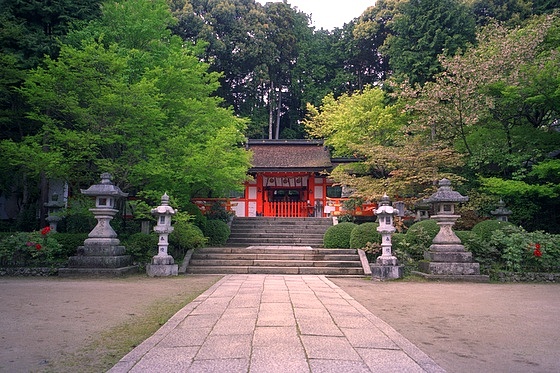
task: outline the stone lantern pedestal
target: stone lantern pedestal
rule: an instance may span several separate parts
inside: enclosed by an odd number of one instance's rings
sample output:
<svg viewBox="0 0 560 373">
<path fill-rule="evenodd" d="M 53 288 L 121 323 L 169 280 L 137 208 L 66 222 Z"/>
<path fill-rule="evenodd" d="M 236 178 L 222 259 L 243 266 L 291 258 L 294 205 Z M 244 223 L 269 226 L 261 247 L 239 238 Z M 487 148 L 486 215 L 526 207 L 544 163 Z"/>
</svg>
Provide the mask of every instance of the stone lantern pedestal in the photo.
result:
<svg viewBox="0 0 560 373">
<path fill-rule="evenodd" d="M 121 245 L 116 233 L 111 226 L 110 222 L 118 211 L 115 207 L 117 199 L 128 195 L 111 183 L 111 175 L 104 172 L 101 176 L 101 183 L 92 186 L 86 190 L 82 190 L 83 194 L 96 197 L 95 208 L 90 209 L 97 221 L 96 227 L 90 232 L 83 246 L 78 247 L 77 254 L 69 258 L 68 267 L 59 269 L 59 276 L 63 277 L 80 276 L 120 276 L 138 271 L 137 267 L 132 265 L 132 259 L 130 255 L 125 255 L 125 247 Z"/>
<path fill-rule="evenodd" d="M 381 280 L 403 278 L 403 267 L 398 265 L 398 261 L 396 257 L 392 255 L 392 244 L 391 239 L 392 235 L 396 230 L 393 223 L 394 219 L 394 215 L 398 214 L 398 211 L 392 207 L 388 196 L 384 195 L 380 202 L 380 207 L 374 212 L 378 218 L 379 226 L 376 230 L 381 233 L 382 239 L 381 245 L 382 249 L 382 255 L 378 257 L 375 264 L 370 265 L 372 272 L 372 279 L 381 279 Z"/>
<path fill-rule="evenodd" d="M 168 254 L 168 236 L 173 231 L 173 227 L 171 225 L 171 216 L 178 212 L 169 205 L 169 196 L 165 193 L 161 199 L 161 205 L 151 211 L 157 218 L 157 223 L 153 230 L 159 234 L 158 245 L 158 254 L 153 257 L 151 264 L 147 265 L 147 274 L 151 277 L 155 277 L 178 276 L 178 265 L 174 263 L 174 258 Z"/>
<path fill-rule="evenodd" d="M 457 192 L 452 190 L 450 181 L 446 179 L 442 179 L 439 183 L 439 187 L 436 193 L 427 199 L 427 202 L 432 203 L 436 212 L 432 217 L 437 223 L 440 228 L 438 233 L 433 240 L 429 250 L 424 253 L 425 262 L 421 262 L 419 266 L 420 272 L 414 272 L 428 279 L 447 280 L 462 280 L 480 282 L 485 282 L 489 280 L 488 276 L 480 275 L 479 263 L 474 263 L 471 252 L 466 251 L 460 240 L 455 233 L 452 228 L 455 223 L 460 216 L 455 214 L 455 205 L 460 202 L 464 202 L 468 201 L 468 197 L 463 196 Z"/>
</svg>

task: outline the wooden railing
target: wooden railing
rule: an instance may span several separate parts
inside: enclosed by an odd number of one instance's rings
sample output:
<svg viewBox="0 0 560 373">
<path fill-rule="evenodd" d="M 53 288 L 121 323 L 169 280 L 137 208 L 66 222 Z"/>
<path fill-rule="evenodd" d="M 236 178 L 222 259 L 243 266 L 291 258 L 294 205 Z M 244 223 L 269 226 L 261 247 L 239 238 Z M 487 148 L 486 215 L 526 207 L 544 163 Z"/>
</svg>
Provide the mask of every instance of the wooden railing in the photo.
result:
<svg viewBox="0 0 560 373">
<path fill-rule="evenodd" d="M 264 202 L 264 216 L 275 217 L 307 217 L 313 215 L 313 206 L 309 206 L 307 202 L 285 201 L 278 202 Z"/>
</svg>

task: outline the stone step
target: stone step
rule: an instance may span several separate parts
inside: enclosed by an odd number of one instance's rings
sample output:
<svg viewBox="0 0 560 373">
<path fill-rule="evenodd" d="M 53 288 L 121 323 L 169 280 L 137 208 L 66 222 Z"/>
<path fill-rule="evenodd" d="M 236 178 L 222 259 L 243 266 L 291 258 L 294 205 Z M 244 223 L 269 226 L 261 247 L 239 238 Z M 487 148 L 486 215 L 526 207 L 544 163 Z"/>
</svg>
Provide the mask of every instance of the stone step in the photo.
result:
<svg viewBox="0 0 560 373">
<path fill-rule="evenodd" d="M 349 267 L 345 268 L 341 267 L 277 267 L 255 266 L 189 266 L 187 269 L 187 273 L 194 274 L 276 274 L 299 275 L 318 275 L 341 276 L 364 276 L 363 269 L 355 267 Z"/>
<path fill-rule="evenodd" d="M 231 228 L 231 232 L 227 245 L 244 246 L 274 244 L 297 246 L 307 246 L 322 247 L 324 234 L 329 227 L 332 226 L 332 220 L 327 218 L 281 218 L 259 217 L 251 217 L 247 218 L 234 218 Z"/>
<path fill-rule="evenodd" d="M 204 253 L 202 254 L 193 254 L 192 260 L 246 260 L 279 260 L 284 261 L 288 260 L 311 261 L 323 261 L 327 260 L 332 261 L 354 261 L 357 255 L 340 255 L 302 254 L 238 254 L 234 253 L 230 254 L 214 253 Z"/>
<path fill-rule="evenodd" d="M 328 249 L 312 248 L 308 246 L 299 247 L 287 246 L 250 246 L 246 248 L 226 247 L 202 248 L 195 251 L 192 255 L 186 273 L 199 273 L 232 274 L 236 273 L 247 274 L 265 273 L 270 274 L 319 274 L 333 276 L 365 276 L 357 250 L 349 249 Z"/>
<path fill-rule="evenodd" d="M 297 238 L 275 239 L 264 239 L 256 240 L 249 238 L 242 238 L 238 239 L 234 239 L 228 240 L 228 245 L 237 246 L 249 246 L 257 244 L 270 245 L 280 245 L 301 246 L 305 246 L 322 247 L 324 241 L 320 240 L 303 239 Z"/>
<path fill-rule="evenodd" d="M 296 248 L 289 246 L 270 246 L 256 245 L 242 248 L 236 247 L 209 247 L 197 249 L 194 254 L 217 253 L 230 253 L 245 254 L 249 253 L 254 254 L 258 254 L 262 253 L 269 254 L 301 254 L 344 255 L 356 255 L 356 249 L 326 249 L 322 248 L 300 247 Z"/>
<path fill-rule="evenodd" d="M 304 238 L 306 237 L 318 239 L 323 239 L 324 235 L 324 232 L 301 232 L 279 231 L 267 231 L 269 232 L 258 231 L 246 232 L 234 231 L 230 233 L 230 237 L 238 238 L 247 237 L 247 236 L 255 238 L 266 237 L 276 237 L 280 238 L 285 237 L 297 237 Z"/>
<path fill-rule="evenodd" d="M 324 261 L 302 260 L 293 259 L 289 260 L 259 259 L 260 260 L 224 258 L 226 259 L 191 259 L 190 265 L 195 266 L 255 266 L 278 267 L 356 267 L 360 267 L 361 265 L 359 261 Z"/>
</svg>

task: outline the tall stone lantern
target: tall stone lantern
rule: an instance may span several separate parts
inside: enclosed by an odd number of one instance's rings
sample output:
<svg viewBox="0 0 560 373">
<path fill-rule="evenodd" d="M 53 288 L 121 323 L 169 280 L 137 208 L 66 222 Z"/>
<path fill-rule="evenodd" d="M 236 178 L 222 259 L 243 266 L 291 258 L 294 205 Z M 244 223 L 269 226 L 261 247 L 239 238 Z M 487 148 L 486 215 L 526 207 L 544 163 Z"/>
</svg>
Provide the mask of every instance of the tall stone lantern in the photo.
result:
<svg viewBox="0 0 560 373">
<path fill-rule="evenodd" d="M 110 222 L 119 210 L 116 207 L 116 202 L 119 198 L 128 196 L 128 193 L 123 192 L 111 182 L 112 177 L 108 172 L 101 174 L 101 183 L 90 186 L 87 190 L 81 190 L 82 194 L 89 196 L 95 197 L 95 208 L 90 209 L 97 221 L 96 227 L 89 233 L 88 238 L 84 242 L 85 245 L 89 244 L 106 245 L 119 245 L 120 241 L 117 237 L 116 233 L 111 226 Z"/>
<path fill-rule="evenodd" d="M 59 269 L 59 276 L 90 275 L 98 276 L 109 275 L 122 275 L 136 271 L 137 267 L 132 265 L 132 259 L 130 255 L 125 255 L 126 248 L 121 245 L 116 233 L 111 226 L 110 222 L 118 211 L 116 202 L 119 198 L 128 196 L 111 182 L 111 175 L 104 172 L 101 176 L 101 182 L 81 191 L 85 195 L 95 197 L 95 207 L 90 209 L 98 223 L 89 234 L 83 246 L 78 247 L 77 255 L 69 258 L 68 267 Z"/>
<path fill-rule="evenodd" d="M 382 238 L 381 246 L 382 248 L 382 255 L 377 258 L 375 265 L 371 265 L 372 273 L 372 278 L 387 279 L 401 278 L 403 274 L 403 267 L 398 265 L 398 261 L 396 257 L 392 255 L 392 247 L 391 236 L 396 230 L 394 226 L 394 216 L 398 214 L 398 210 L 392 207 L 389 197 L 385 194 L 382 198 L 379 204 L 379 208 L 375 210 L 375 213 L 378 218 L 379 225 L 376 230 L 381 234 Z"/>
<path fill-rule="evenodd" d="M 438 190 L 425 201 L 433 205 L 435 213 L 431 218 L 435 220 L 440 228 L 438 233 L 433 240 L 429 250 L 424 253 L 424 258 L 429 262 L 422 262 L 419 267 L 423 274 L 436 279 L 449 279 L 483 281 L 488 281 L 488 276 L 480 276 L 479 264 L 473 262 L 472 253 L 466 250 L 452 228 L 460 215 L 455 214 L 455 207 L 459 203 L 468 201 L 468 197 L 462 195 L 452 189 L 450 180 L 444 178 L 440 180 Z"/>
<path fill-rule="evenodd" d="M 45 220 L 49 223 L 49 227 L 52 232 L 57 232 L 58 223 L 62 218 L 56 214 L 66 205 L 63 201 L 59 201 L 59 196 L 56 192 L 51 195 L 50 200 L 43 205 L 48 209 L 48 215 Z"/>
<path fill-rule="evenodd" d="M 156 216 L 157 222 L 154 228 L 154 231 L 159 234 L 158 245 L 158 254 L 152 258 L 152 263 L 147 266 L 147 274 L 152 277 L 174 276 L 178 275 L 178 265 L 174 263 L 174 260 L 172 256 L 168 254 L 168 236 L 174 229 L 171 225 L 171 219 L 172 215 L 176 214 L 177 210 L 173 209 L 169 204 L 169 197 L 166 192 L 161 199 L 161 205 L 151 210 L 152 215 Z"/>
</svg>

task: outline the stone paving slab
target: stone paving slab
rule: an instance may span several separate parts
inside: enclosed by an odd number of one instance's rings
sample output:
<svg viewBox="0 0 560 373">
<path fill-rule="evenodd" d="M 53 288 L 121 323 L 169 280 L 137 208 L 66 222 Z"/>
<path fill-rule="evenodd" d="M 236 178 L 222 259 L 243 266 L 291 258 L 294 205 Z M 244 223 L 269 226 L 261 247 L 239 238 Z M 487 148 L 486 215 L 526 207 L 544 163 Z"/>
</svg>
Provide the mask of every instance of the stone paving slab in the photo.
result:
<svg viewBox="0 0 560 373">
<path fill-rule="evenodd" d="M 445 372 L 435 362 L 391 327 L 378 318 L 324 276 L 314 275 L 257 275 L 237 274 L 226 276 L 176 314 L 153 335 L 120 360 L 109 372 L 113 373 L 136 372 L 234 372 L 265 373 L 381 372 Z"/>
</svg>

